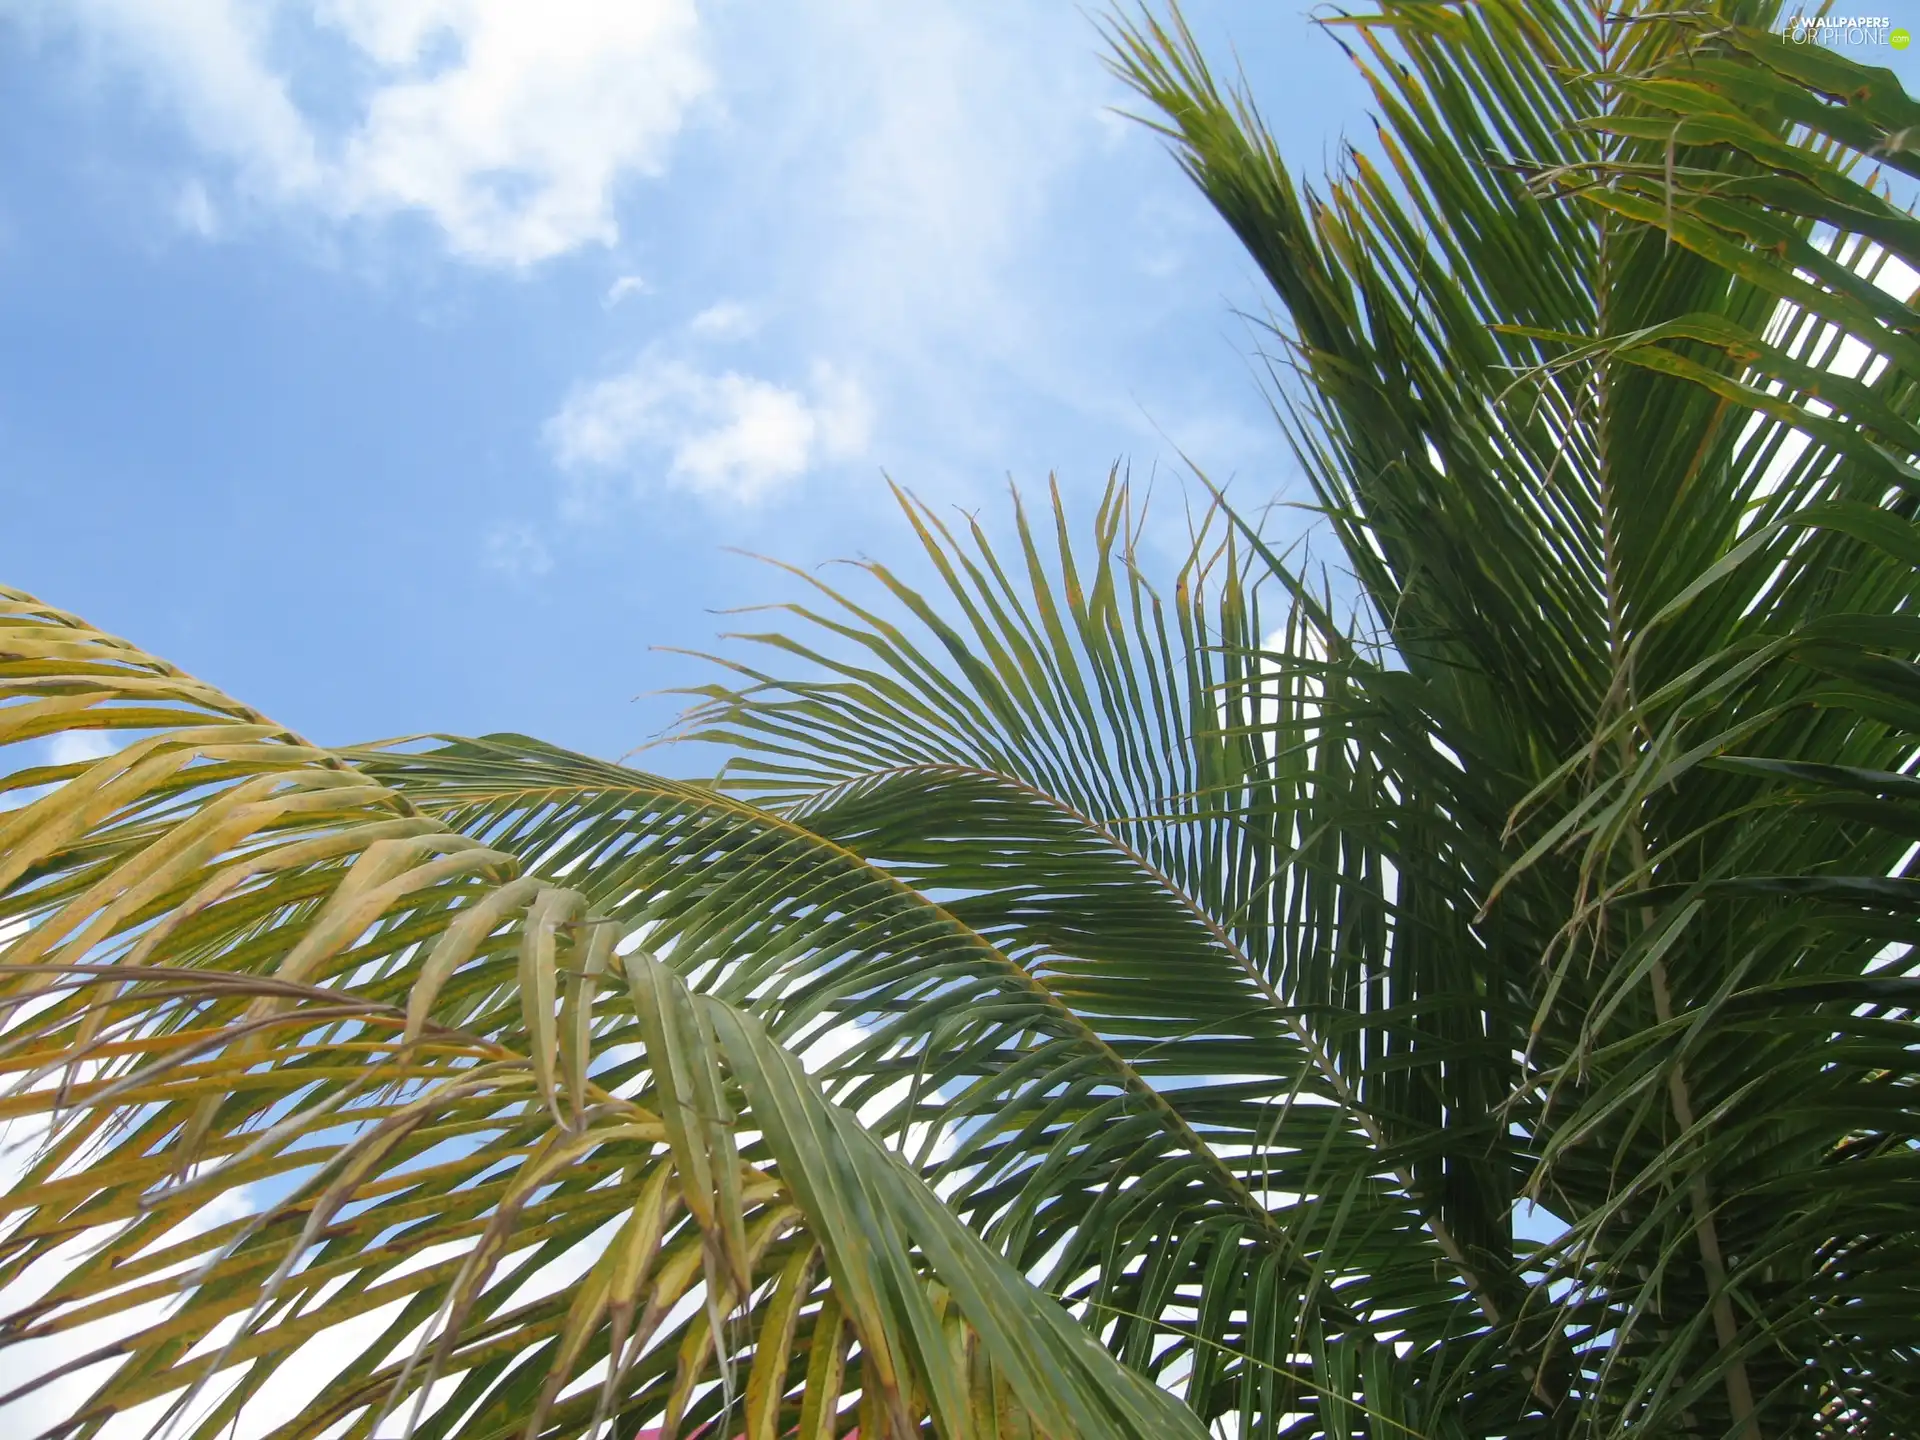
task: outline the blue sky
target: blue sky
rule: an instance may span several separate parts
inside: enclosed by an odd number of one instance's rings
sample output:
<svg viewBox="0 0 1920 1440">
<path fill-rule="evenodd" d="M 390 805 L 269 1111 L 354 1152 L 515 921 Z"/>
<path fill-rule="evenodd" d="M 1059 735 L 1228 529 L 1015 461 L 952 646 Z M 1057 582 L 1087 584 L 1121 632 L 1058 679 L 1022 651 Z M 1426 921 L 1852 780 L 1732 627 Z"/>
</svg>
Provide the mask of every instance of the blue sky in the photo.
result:
<svg viewBox="0 0 1920 1440">
<path fill-rule="evenodd" d="M 1257 338 L 1235 311 L 1265 303 L 1253 270 L 1150 133 L 1110 113 L 1123 99 L 1085 10 L 1038 0 L 695 5 L 666 0 L 0 0 L 0 577 L 136 640 L 324 742 L 427 730 L 522 730 L 601 754 L 621 754 L 661 726 L 674 704 L 634 697 L 697 677 L 691 665 L 649 647 L 709 645 L 726 607 L 792 593 L 791 583 L 726 551 L 735 546 L 811 566 L 841 555 L 907 553 L 882 472 L 938 504 L 1000 512 L 1007 476 L 1035 491 L 1051 469 L 1084 501 L 1119 460 L 1178 498 L 1178 448 L 1251 501 L 1289 489 L 1293 472 L 1250 361 Z M 1193 4 L 1189 14 L 1216 56 L 1238 51 L 1293 164 L 1317 174 L 1344 131 L 1365 132 L 1362 90 L 1335 48 L 1290 7 Z M 1170 560 L 1184 528 L 1165 502 L 1159 532 Z"/>
</svg>

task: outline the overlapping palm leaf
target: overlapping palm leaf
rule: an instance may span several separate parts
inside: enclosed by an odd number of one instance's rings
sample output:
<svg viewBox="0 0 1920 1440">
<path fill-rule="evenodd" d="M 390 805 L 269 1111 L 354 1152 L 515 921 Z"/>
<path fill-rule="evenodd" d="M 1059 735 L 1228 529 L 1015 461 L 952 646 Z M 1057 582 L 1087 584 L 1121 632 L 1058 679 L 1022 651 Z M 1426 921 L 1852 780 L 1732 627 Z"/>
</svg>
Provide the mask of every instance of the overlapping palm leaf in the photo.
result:
<svg viewBox="0 0 1920 1440">
<path fill-rule="evenodd" d="M 66 1370 L 105 1363 L 106 1379 L 59 1433 L 96 1434 L 120 1411 L 213 1436 L 278 1379 L 300 1398 L 279 1432 L 373 1434 L 387 1416 L 419 1435 L 588 1434 L 599 1422 L 736 1427 L 741 1434 L 907 1433 L 929 1414 L 944 1435 L 1192 1434 L 1177 1404 L 1119 1367 L 1060 1309 L 967 1232 L 926 1186 L 821 1094 L 760 1024 L 720 999 L 696 996 L 581 890 L 544 878 L 509 851 L 460 834 L 389 786 L 76 618 L 9 592 L 0 622 L 6 738 L 15 743 L 78 728 L 133 731 L 133 743 L 99 762 L 18 770 L 8 782 L 26 801 L 5 814 L 7 1116 L 37 1131 L 6 1198 L 4 1344 L 25 1347 L 91 1323 L 106 1343 L 67 1358 Z M 17 1401 L 60 1375 L 48 1366 L 7 1398 Z M 690 856 L 680 885 L 696 891 L 704 865 Z"/>
<path fill-rule="evenodd" d="M 1324 1389 L 1397 1406 L 1393 1361 L 1363 1313 L 1389 1309 L 1437 1334 L 1453 1325 L 1461 1290 L 1403 1178 L 1411 1169 L 1356 1094 L 1339 1036 L 1283 995 L 1282 959 L 1247 946 L 1246 915 L 1266 909 L 1273 879 L 1242 867 L 1255 848 L 1245 813 L 1280 794 L 1267 745 L 1224 724 L 1220 654 L 1248 651 L 1259 631 L 1231 545 L 1188 568 L 1164 603 L 1130 562 L 1128 496 L 1116 486 L 1099 514 L 1091 553 L 1077 559 L 1060 508 L 1044 543 L 1020 516 L 1017 583 L 977 532 L 964 544 L 907 501 L 947 593 L 938 606 L 876 566 L 871 575 L 933 633 L 915 636 L 821 585 L 823 609 L 788 612 L 862 648 L 857 663 L 779 636 L 770 643 L 816 667 L 817 680 L 713 690 L 688 729 L 742 757 L 718 790 L 663 792 L 657 781 L 505 736 L 418 753 L 353 757 L 451 824 L 591 886 L 596 905 L 646 934 L 662 954 L 737 958 L 686 966 L 695 986 L 758 1012 L 795 1053 L 818 1055 L 852 1024 L 859 1040 L 815 1065 L 825 1086 L 911 1154 L 968 1222 L 1077 1307 L 1130 1362 L 1249 1422 L 1312 1409 Z M 1287 790 L 1379 785 L 1326 746 L 1295 753 Z M 1331 938 L 1377 924 L 1380 913 L 1315 921 Z M 675 883 L 692 857 L 707 857 L 706 884 L 696 893 Z M 1255 703 L 1283 704 L 1277 680 Z"/>
</svg>

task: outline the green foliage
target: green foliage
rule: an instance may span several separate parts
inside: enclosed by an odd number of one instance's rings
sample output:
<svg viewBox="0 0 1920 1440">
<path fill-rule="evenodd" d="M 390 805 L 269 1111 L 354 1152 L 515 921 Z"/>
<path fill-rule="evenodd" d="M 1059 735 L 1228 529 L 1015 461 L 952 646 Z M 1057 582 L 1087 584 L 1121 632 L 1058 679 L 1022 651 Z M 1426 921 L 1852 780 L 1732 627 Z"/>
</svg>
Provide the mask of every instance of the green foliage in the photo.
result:
<svg viewBox="0 0 1920 1440">
<path fill-rule="evenodd" d="M 1135 503 L 1117 480 L 1078 541 L 1057 496 L 999 547 L 900 495 L 937 593 L 873 563 L 853 591 L 819 583 L 735 648 L 683 732 L 729 756 L 712 783 L 677 782 L 508 735 L 325 751 L 126 643 L 14 591 L 0 597 L 0 744 L 103 728 L 131 741 L 105 760 L 14 770 L 0 824 L 0 1061 L 12 1083 L 0 1107 L 32 1139 L 0 1204 L 0 1347 L 103 1332 L 94 1392 L 59 1432 L 90 1437 L 130 1412 L 205 1440 L 271 1411 L 281 1434 L 568 1437 L 662 1425 L 685 1435 L 1198 1436 L 1741 1436 L 1914 1434 L 1920 1329 L 1913 848 L 1920 835 L 1914 310 L 1920 231 L 1867 167 L 1916 176 L 1920 111 L 1888 73 L 1771 34 L 1772 10 L 1744 4 L 1580 9 L 1543 0 L 1394 0 L 1330 23 L 1375 87 L 1379 158 L 1350 153 L 1322 192 L 1296 185 L 1248 99 L 1216 84 L 1179 21 L 1115 24 L 1115 65 L 1273 284 L 1276 392 L 1357 594 L 1352 624 L 1246 520 L 1216 506 L 1169 588 L 1137 564 Z M 1562 1223 L 1545 1243 L 1515 1236 L 1515 1213 L 1536 1202 Z"/>
</svg>

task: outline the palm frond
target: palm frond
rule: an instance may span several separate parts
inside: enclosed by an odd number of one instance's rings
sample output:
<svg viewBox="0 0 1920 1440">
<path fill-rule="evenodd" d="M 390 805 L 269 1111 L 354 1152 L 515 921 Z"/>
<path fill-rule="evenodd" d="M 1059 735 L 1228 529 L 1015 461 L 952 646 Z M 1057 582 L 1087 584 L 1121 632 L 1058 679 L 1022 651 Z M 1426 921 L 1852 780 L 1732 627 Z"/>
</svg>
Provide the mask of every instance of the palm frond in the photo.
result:
<svg viewBox="0 0 1920 1440">
<path fill-rule="evenodd" d="M 1178 1403 L 1119 1368 L 1072 1319 L 965 1229 L 922 1180 L 835 1106 L 750 1015 L 689 989 L 582 891 L 541 877 L 508 851 L 461 834 L 376 779 L 83 622 L 9 591 L 0 618 L 6 738 L 31 739 L 60 725 L 133 730 L 138 738 L 105 760 L 14 773 L 13 788 L 52 786 L 6 815 L 4 920 L 19 928 L 4 954 L 6 1116 L 39 1128 L 35 1152 L 9 1190 L 0 1286 L 54 1269 L 44 1293 L 10 1310 L 1 1339 L 13 1346 L 104 1321 L 118 1333 L 66 1367 L 117 1361 L 90 1401 L 55 1432 L 87 1436 L 127 1411 L 216 1436 L 277 1373 L 322 1345 L 335 1363 L 275 1434 L 372 1433 L 391 1415 L 420 1435 L 564 1435 L 662 1417 L 669 1428 L 738 1424 L 754 1436 L 783 1434 L 806 1407 L 813 1433 L 909 1433 L 925 1414 L 946 1434 L 1197 1434 Z M 5 1397 L 19 1401 L 59 1375 L 48 1370 Z M 858 1411 L 821 1397 L 833 1375 Z"/>
<path fill-rule="evenodd" d="M 1835 673 L 1893 675 L 1912 658 L 1914 389 L 1910 298 L 1913 222 L 1866 170 L 1883 159 L 1903 169 L 1911 105 L 1891 74 L 1779 38 L 1766 5 L 1574 6 L 1389 4 L 1335 21 L 1376 90 L 1386 168 L 1353 154 L 1322 196 L 1295 187 L 1250 102 L 1219 88 L 1178 23 L 1117 30 L 1121 71 L 1155 107 L 1176 154 L 1262 266 L 1282 302 L 1279 372 L 1299 450 L 1385 644 L 1360 690 L 1409 694 L 1475 784 L 1445 811 L 1462 829 L 1489 806 L 1514 813 L 1506 858 L 1469 879 L 1487 901 L 1475 935 L 1519 932 L 1519 954 L 1486 978 L 1514 989 L 1486 1023 L 1529 1062 L 1500 1111 L 1535 1161 L 1526 1189 L 1570 1223 L 1533 1294 L 1569 1364 L 1555 1411 L 1597 1433 L 1877 1433 L 1914 1412 L 1902 1375 L 1915 1338 L 1897 1269 L 1869 1277 L 1859 1254 L 1903 1254 L 1915 1227 L 1902 1168 L 1914 1145 L 1901 869 L 1911 827 L 1889 823 L 1879 772 L 1904 771 L 1912 745 L 1888 692 Z M 1871 821 L 1847 798 L 1792 804 L 1814 775 L 1849 777 L 1882 803 Z M 1477 970 L 1490 938 L 1450 962 Z"/>
</svg>

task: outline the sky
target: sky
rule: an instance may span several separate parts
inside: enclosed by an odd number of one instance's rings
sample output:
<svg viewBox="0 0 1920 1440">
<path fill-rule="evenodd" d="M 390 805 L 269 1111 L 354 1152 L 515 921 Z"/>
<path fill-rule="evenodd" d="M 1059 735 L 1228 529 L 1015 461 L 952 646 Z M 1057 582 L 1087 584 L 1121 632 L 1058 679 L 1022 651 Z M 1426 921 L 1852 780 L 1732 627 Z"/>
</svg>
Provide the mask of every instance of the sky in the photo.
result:
<svg viewBox="0 0 1920 1440">
<path fill-rule="evenodd" d="M 844 0 L 751 6 L 728 0 L 0 0 L 0 581 L 88 617 L 326 744 L 426 731 L 518 731 L 611 757 L 656 735 L 680 706 L 662 691 L 709 676 L 673 649 L 711 649 L 732 608 L 795 595 L 795 582 L 740 550 L 812 568 L 843 557 L 912 558 L 885 476 L 948 512 L 1005 518 L 1008 480 L 1037 495 L 1052 471 L 1084 517 L 1114 463 L 1155 484 L 1159 559 L 1178 560 L 1188 460 L 1253 504 L 1298 490 L 1255 363 L 1265 294 L 1252 267 L 1105 70 L 1095 11 L 1052 0 Z M 1334 45 L 1292 7 L 1194 3 L 1188 14 L 1213 55 L 1243 64 L 1291 163 L 1315 175 L 1364 118 L 1363 90 Z"/>
</svg>

